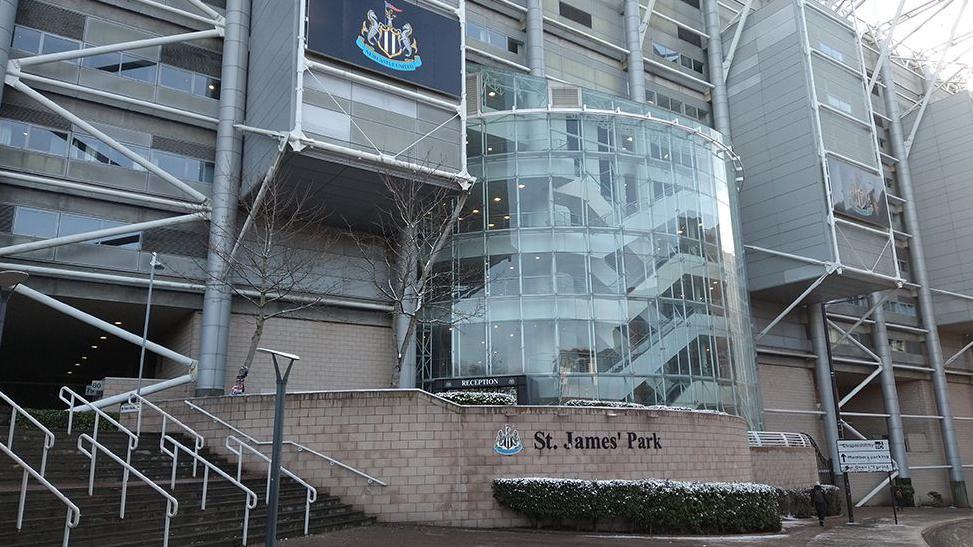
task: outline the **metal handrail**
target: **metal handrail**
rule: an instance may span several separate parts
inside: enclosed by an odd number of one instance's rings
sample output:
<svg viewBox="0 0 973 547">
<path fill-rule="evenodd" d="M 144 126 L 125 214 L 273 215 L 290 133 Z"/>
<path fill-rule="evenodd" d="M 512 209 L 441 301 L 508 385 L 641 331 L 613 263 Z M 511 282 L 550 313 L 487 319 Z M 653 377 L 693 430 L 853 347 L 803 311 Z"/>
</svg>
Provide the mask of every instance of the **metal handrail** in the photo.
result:
<svg viewBox="0 0 973 547">
<path fill-rule="evenodd" d="M 231 453 L 236 454 L 238 458 L 237 465 L 237 480 L 241 480 L 244 454 L 244 449 L 249 452 L 259 457 L 267 463 L 267 478 L 266 499 L 265 503 L 269 504 L 270 494 L 270 485 L 272 460 L 258 450 L 237 437 L 231 435 L 226 438 L 225 446 Z M 305 505 L 304 536 L 308 535 L 310 505 L 317 500 L 317 489 L 281 465 L 280 471 L 299 484 L 305 487 L 307 492 Z M 236 443 L 237 447 L 235 450 L 231 445 L 231 441 Z"/>
<path fill-rule="evenodd" d="M 194 459 L 194 477 L 196 461 L 203 463 L 203 477 L 201 503 L 201 510 L 206 510 L 206 505 L 209 474 L 211 469 L 235 486 L 239 488 L 246 494 L 245 513 L 243 522 L 242 545 L 247 546 L 250 511 L 256 507 L 257 497 L 255 493 L 238 479 L 234 478 L 221 469 L 202 457 L 196 452 L 168 435 L 164 434 L 162 440 L 161 450 L 172 458 L 173 463 L 170 489 L 174 492 L 176 485 L 176 475 L 178 455 L 181 450 Z M 173 444 L 172 451 L 168 450 L 165 445 L 166 440 Z"/>
<path fill-rule="evenodd" d="M 139 408 L 136 423 L 136 435 L 140 437 L 142 422 L 142 410 L 145 405 L 162 416 L 162 420 L 160 432 L 160 443 L 159 447 L 161 451 L 168 454 L 165 449 L 163 440 L 167 433 L 167 423 L 170 421 L 194 438 L 194 449 L 193 453 L 198 456 L 199 449 L 203 448 L 205 440 L 203 436 L 176 418 L 142 396 L 136 393 L 132 393 L 129 398 L 129 404 L 139 404 Z M 197 458 L 193 459 L 193 477 L 197 476 Z"/>
<path fill-rule="evenodd" d="M 160 494 L 167 500 L 167 504 L 163 543 L 163 547 L 168 547 L 169 531 L 171 518 L 178 514 L 178 502 L 175 497 L 171 495 L 135 468 L 128 462 L 122 459 L 92 437 L 86 434 L 81 434 L 78 438 L 78 450 L 89 457 L 94 465 L 95 455 L 99 449 L 124 468 L 123 485 L 119 517 L 124 520 L 126 503 L 126 489 L 128 478 L 130 473 Z M 85 440 L 91 443 L 91 451 L 86 450 L 83 445 Z M 89 484 L 89 497 L 92 492 Z"/>
<path fill-rule="evenodd" d="M 808 436 L 802 433 L 782 432 L 752 431 L 747 431 L 748 444 L 752 447 L 800 447 L 811 448 L 812 444 Z"/>
<path fill-rule="evenodd" d="M 44 433 L 45 437 L 39 474 L 45 476 L 47 458 L 49 449 L 54 446 L 55 438 L 54 434 L 20 406 L 2 392 L 0 392 L 0 398 L 12 407 L 13 411 L 11 417 L 9 429 L 7 448 L 13 450 L 14 435 L 15 431 L 17 415 L 18 413 L 22 415 L 36 427 Z"/>
<path fill-rule="evenodd" d="M 286 440 L 282 443 L 295 447 L 300 452 L 308 452 L 329 462 L 330 466 L 338 466 L 359 476 L 366 479 L 368 485 L 377 484 L 383 487 L 387 487 L 387 483 L 384 482 L 342 462 L 293 441 Z M 260 441 L 202 408 L 189 401 L 183 401 L 192 409 L 203 414 L 221 425 L 229 429 L 238 435 L 246 438 L 253 444 L 258 446 L 271 445 L 273 441 Z"/>
<path fill-rule="evenodd" d="M 24 469 L 21 487 L 16 528 L 21 531 L 25 505 L 26 491 L 29 476 L 33 476 L 38 482 L 67 506 L 65 525 L 62 547 L 67 547 L 69 542 L 70 530 L 74 528 L 79 524 L 81 513 L 77 505 L 68 498 L 39 473 L 15 454 L 4 444 L 0 442 L 0 450 L 8 456 L 19 466 Z"/>
</svg>

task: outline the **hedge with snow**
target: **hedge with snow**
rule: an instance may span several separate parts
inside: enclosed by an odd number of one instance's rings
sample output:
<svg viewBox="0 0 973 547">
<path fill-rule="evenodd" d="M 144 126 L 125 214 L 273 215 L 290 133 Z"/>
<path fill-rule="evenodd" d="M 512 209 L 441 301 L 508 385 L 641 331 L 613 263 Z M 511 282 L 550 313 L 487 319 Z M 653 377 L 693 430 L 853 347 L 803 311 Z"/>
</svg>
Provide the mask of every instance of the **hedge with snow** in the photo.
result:
<svg viewBox="0 0 973 547">
<path fill-rule="evenodd" d="M 699 410 L 687 407 L 679 406 L 655 405 L 646 405 L 632 402 L 585 399 L 575 399 L 563 403 L 562 406 L 577 407 L 601 407 L 616 408 L 639 409 L 667 411 L 696 412 L 726 415 L 724 412 L 712 410 Z"/>
<path fill-rule="evenodd" d="M 640 531 L 655 533 L 713 534 L 732 533 L 775 532 L 781 529 L 779 505 L 780 489 L 766 485 L 743 483 L 700 483 L 659 480 L 593 480 L 533 478 L 496 479 L 493 484 L 494 496 L 501 505 L 527 517 L 538 527 L 543 523 L 575 527 L 592 526 L 597 530 L 599 522 L 624 522 Z"/>
<path fill-rule="evenodd" d="M 439 397 L 461 405 L 480 405 L 503 406 L 510 406 L 516 404 L 516 398 L 509 394 L 497 392 L 456 391 L 450 391 L 436 394 Z"/>
</svg>

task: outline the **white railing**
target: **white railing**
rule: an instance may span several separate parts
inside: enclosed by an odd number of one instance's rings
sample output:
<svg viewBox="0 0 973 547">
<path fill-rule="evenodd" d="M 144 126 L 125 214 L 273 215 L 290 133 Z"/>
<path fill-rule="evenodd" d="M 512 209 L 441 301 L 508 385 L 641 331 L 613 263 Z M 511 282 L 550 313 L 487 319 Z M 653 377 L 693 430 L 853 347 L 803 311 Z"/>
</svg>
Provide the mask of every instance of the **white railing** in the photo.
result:
<svg viewBox="0 0 973 547">
<path fill-rule="evenodd" d="M 125 519 L 126 493 L 124 486 L 127 482 L 130 473 L 165 498 L 167 502 L 166 514 L 164 530 L 163 547 L 168 547 L 170 520 L 178 513 L 178 501 L 172 496 L 150 479 L 141 473 L 128 462 L 123 460 L 106 447 L 99 443 L 92 437 L 86 434 L 81 434 L 78 438 L 78 450 L 89 457 L 93 467 L 95 460 L 95 455 L 99 450 L 124 468 L 123 488 L 119 515 L 120 519 Z M 85 440 L 91 444 L 91 451 L 86 450 L 84 446 Z M 89 497 L 91 494 L 91 490 L 89 485 Z"/>
<path fill-rule="evenodd" d="M 747 431 L 748 443 L 750 447 L 805 447 L 810 448 L 814 446 L 808 436 L 802 433 L 780 432 L 754 431 Z"/>
<path fill-rule="evenodd" d="M 242 545 L 247 546 L 250 511 L 256 507 L 257 497 L 255 493 L 241 482 L 238 478 L 234 478 L 204 458 L 198 455 L 198 446 L 193 450 L 167 435 L 163 435 L 161 443 L 161 450 L 172 458 L 172 468 L 170 489 L 174 492 L 176 485 L 176 476 L 178 456 L 180 450 L 193 458 L 194 464 L 193 470 L 195 475 L 197 462 L 203 463 L 203 475 L 201 505 L 201 510 L 205 511 L 206 507 L 209 474 L 211 470 L 243 491 L 246 495 L 242 533 Z M 173 444 L 171 451 L 165 445 L 166 441 Z"/>
<path fill-rule="evenodd" d="M 344 463 L 296 442 L 284 439 L 283 444 L 294 447 L 299 452 L 307 452 L 328 462 L 330 466 L 336 466 L 346 470 L 367 480 L 368 485 L 376 484 L 386 488 L 387 484 L 380 480 Z M 273 441 L 260 441 L 251 436 L 202 408 L 189 401 L 184 401 L 190 408 L 206 416 L 215 422 L 232 431 L 237 435 L 246 439 L 252 444 L 258 446 L 264 446 L 271 445 Z"/>
<path fill-rule="evenodd" d="M 12 411 L 9 429 L 7 448 L 12 451 L 16 426 L 17 414 L 22 415 L 45 435 L 42 451 L 42 456 L 39 473 L 41 476 L 45 476 L 48 452 L 55 442 L 55 437 L 53 433 L 1 391 L 0 391 L 0 398 L 12 407 Z"/>
<path fill-rule="evenodd" d="M 237 480 L 241 480 L 243 466 L 244 452 L 248 452 L 259 458 L 267 463 L 267 471 L 266 502 L 269 506 L 270 492 L 270 484 L 272 473 L 272 460 L 258 450 L 237 437 L 231 435 L 226 438 L 225 445 L 228 450 L 237 456 Z M 296 482 L 306 488 L 305 514 L 304 525 L 304 536 L 308 535 L 310 505 L 317 500 L 317 489 L 282 466 L 280 468 L 281 473 L 289 477 Z M 236 445 L 235 449 L 232 445 Z"/>
<path fill-rule="evenodd" d="M 160 439 L 159 447 L 162 452 L 172 456 L 166 449 L 164 445 L 164 439 L 167 434 L 167 427 L 170 422 L 178 427 L 194 440 L 194 448 L 193 453 L 196 457 L 193 460 L 193 471 L 192 476 L 196 478 L 197 472 L 197 463 L 201 458 L 198 457 L 198 452 L 204 445 L 204 437 L 188 426 L 145 398 L 133 392 L 129 398 L 129 403 L 139 405 L 138 415 L 136 422 L 136 435 L 140 437 L 141 433 L 143 411 L 146 407 L 154 411 L 161 416 Z"/>
<path fill-rule="evenodd" d="M 24 469 L 23 473 L 16 526 L 17 530 L 21 530 L 25 506 L 26 490 L 29 476 L 31 476 L 67 506 L 65 524 L 62 547 L 68 547 L 70 531 L 78 525 L 81 514 L 80 509 L 46 479 L 15 454 L 5 445 L 0 442 L 0 450 L 12 459 L 20 467 Z"/>
<path fill-rule="evenodd" d="M 67 433 L 71 435 L 73 424 L 73 416 L 75 412 L 75 402 L 79 401 L 88 408 L 95 413 L 93 432 L 91 438 L 96 444 L 100 427 L 100 420 L 104 419 L 114 426 L 128 437 L 127 448 L 122 485 L 122 507 L 124 511 L 128 480 L 132 451 L 138 446 L 138 436 L 100 409 L 92 406 L 88 401 L 66 386 L 59 391 L 59 398 L 68 405 L 68 424 Z M 90 465 L 88 491 L 89 496 L 93 494 L 94 483 L 96 470 L 96 459 L 97 453 L 96 449 L 90 453 L 82 451 L 90 458 Z M 116 455 L 108 451 L 114 459 Z"/>
</svg>

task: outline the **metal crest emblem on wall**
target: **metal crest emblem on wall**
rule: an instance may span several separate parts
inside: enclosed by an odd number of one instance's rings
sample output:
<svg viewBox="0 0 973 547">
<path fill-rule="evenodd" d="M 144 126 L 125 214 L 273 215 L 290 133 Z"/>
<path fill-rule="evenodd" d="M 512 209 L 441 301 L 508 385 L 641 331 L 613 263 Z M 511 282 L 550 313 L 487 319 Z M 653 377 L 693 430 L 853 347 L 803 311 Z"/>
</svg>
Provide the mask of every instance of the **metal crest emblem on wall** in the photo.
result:
<svg viewBox="0 0 973 547">
<path fill-rule="evenodd" d="M 871 188 L 866 188 L 861 181 L 855 180 L 850 186 L 848 193 L 848 200 L 855 211 L 864 216 L 872 216 L 875 212 L 875 202 L 873 197 Z"/>
<path fill-rule="evenodd" d="M 498 431 L 494 447 L 494 451 L 500 455 L 509 456 L 519 454 L 523 449 L 523 445 L 518 431 L 508 424 Z"/>
<path fill-rule="evenodd" d="M 405 23 L 400 27 L 396 27 L 393 20 L 404 11 L 385 1 L 385 23 L 380 23 L 374 10 L 368 10 L 356 43 L 366 57 L 380 65 L 398 71 L 414 71 L 422 66 L 422 60 L 418 52 L 418 44 L 413 35 L 413 29 L 410 23 Z"/>
</svg>

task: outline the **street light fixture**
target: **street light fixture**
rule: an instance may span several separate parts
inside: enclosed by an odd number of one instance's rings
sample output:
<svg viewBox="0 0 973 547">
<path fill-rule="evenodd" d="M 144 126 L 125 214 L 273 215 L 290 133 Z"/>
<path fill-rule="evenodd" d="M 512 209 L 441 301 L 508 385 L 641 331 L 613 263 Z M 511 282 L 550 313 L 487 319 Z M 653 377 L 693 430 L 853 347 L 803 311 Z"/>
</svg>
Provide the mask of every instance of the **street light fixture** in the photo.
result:
<svg viewBox="0 0 973 547">
<path fill-rule="evenodd" d="M 270 480 L 265 539 L 265 547 L 276 547 L 277 517 L 279 497 L 280 464 L 283 440 L 283 429 L 284 405 L 286 394 L 286 386 L 292 366 L 295 361 L 300 360 L 299 356 L 265 348 L 257 348 L 258 352 L 270 354 L 274 365 L 276 378 L 276 386 L 275 407 Z M 282 376 L 278 361 L 278 357 L 290 360 Z"/>
<path fill-rule="evenodd" d="M 140 396 L 143 377 L 144 364 L 148 331 L 150 319 L 155 272 L 164 269 L 162 263 L 158 260 L 157 253 L 153 252 L 151 256 L 150 267 L 150 273 L 144 323 L 143 333 L 141 345 L 138 376 L 136 394 Z"/>
<path fill-rule="evenodd" d="M 0 341 L 2 337 L 8 301 L 16 286 L 26 281 L 30 277 L 26 272 L 11 270 L 0 271 Z"/>
</svg>

